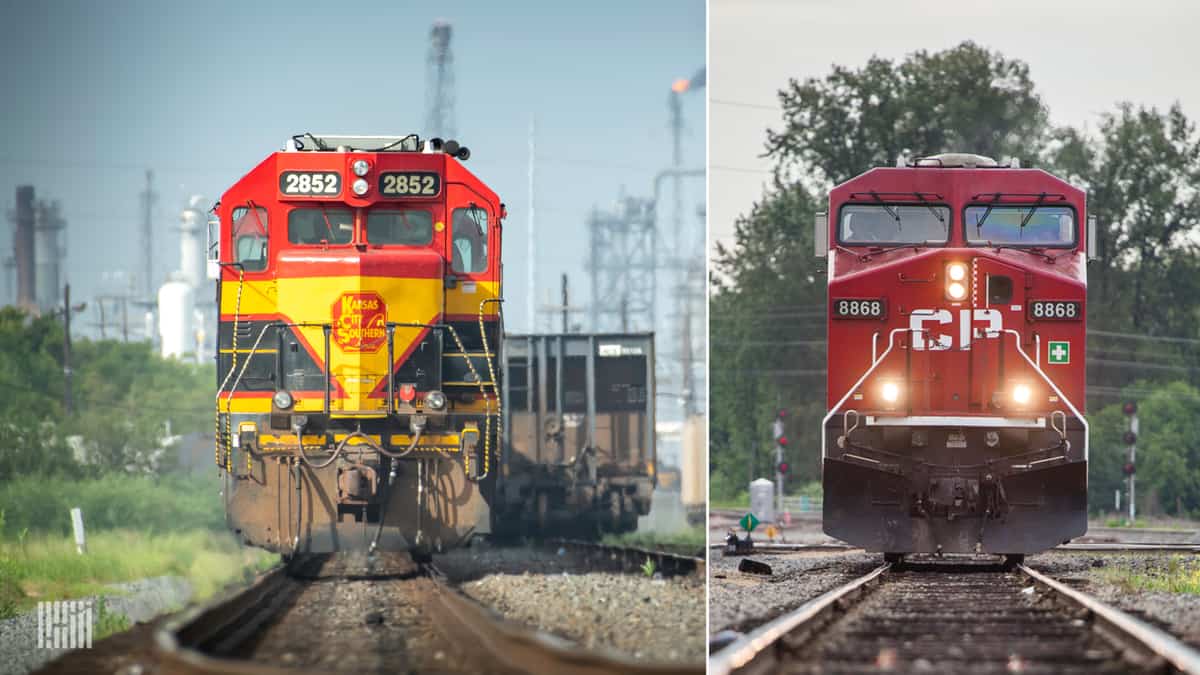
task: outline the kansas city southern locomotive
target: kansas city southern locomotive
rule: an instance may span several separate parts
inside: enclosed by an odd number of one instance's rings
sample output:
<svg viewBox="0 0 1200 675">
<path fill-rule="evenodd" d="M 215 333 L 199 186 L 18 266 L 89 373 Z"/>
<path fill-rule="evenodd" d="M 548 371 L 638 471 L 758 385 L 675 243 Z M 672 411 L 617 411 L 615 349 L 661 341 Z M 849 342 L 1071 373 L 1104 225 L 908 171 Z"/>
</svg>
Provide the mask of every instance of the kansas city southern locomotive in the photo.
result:
<svg viewBox="0 0 1200 675">
<path fill-rule="evenodd" d="M 499 385 L 501 228 L 506 209 L 492 190 L 463 166 L 470 152 L 456 142 L 403 137 L 303 136 L 290 138 L 283 151 L 272 153 L 222 195 L 210 224 L 210 276 L 217 278 L 218 326 L 217 463 L 225 474 L 224 498 L 229 526 L 248 543 L 285 554 L 365 549 L 433 551 L 456 546 L 490 530 L 502 408 Z"/>
<path fill-rule="evenodd" d="M 825 533 L 895 559 L 906 553 L 992 553 L 1015 558 L 1055 546 L 1086 531 L 1088 425 L 1084 416 L 1086 269 L 1095 226 L 1086 216 L 1086 193 L 1047 173 L 968 154 L 946 154 L 871 170 L 831 189 L 828 214 L 817 215 L 816 255 L 828 258 L 828 408 L 822 436 Z"/>
</svg>

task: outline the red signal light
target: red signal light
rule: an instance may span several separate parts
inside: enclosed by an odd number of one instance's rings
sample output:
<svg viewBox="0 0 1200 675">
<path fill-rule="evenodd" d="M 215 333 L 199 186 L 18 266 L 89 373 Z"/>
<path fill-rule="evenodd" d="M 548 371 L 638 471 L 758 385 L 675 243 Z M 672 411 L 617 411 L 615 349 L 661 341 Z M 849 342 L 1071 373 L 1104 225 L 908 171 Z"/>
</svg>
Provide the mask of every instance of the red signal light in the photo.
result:
<svg viewBox="0 0 1200 675">
<path fill-rule="evenodd" d="M 1123 404 L 1122 410 L 1124 415 L 1132 415 L 1136 414 L 1137 410 L 1137 404 L 1131 401 Z"/>
<path fill-rule="evenodd" d="M 777 467 L 779 474 L 787 474 L 789 470 L 789 464 L 786 462 L 780 462 Z"/>
<path fill-rule="evenodd" d="M 1127 476 L 1132 476 L 1135 472 L 1135 465 L 1131 462 L 1127 462 L 1123 467 L 1123 473 Z"/>
<path fill-rule="evenodd" d="M 781 446 L 786 447 L 788 444 L 788 440 L 786 436 L 780 436 L 777 440 L 778 444 Z"/>
</svg>

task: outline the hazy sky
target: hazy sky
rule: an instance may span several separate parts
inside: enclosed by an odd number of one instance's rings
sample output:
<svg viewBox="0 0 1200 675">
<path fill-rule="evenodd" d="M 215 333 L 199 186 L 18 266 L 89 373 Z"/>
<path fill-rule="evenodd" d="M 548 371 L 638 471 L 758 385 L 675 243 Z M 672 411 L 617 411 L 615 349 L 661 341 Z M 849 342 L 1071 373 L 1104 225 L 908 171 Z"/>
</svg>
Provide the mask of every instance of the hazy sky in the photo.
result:
<svg viewBox="0 0 1200 675">
<path fill-rule="evenodd" d="M 1050 110 L 1052 123 L 1096 126 L 1100 113 L 1112 110 L 1116 101 L 1127 100 L 1165 108 L 1178 99 L 1194 122 L 1200 119 L 1200 5 L 1193 0 L 1096 0 L 1084 1 L 1008 0 L 999 3 L 974 0 L 710 0 L 710 34 L 710 237 L 726 240 L 732 233 L 734 219 L 760 197 L 772 163 L 761 158 L 766 127 L 780 128 L 776 93 L 791 78 L 824 77 L 835 63 L 858 68 L 873 54 L 897 60 L 918 49 L 940 50 L 969 39 L 1029 64 L 1032 77 Z"/>
<path fill-rule="evenodd" d="M 578 302 L 588 299 L 585 218 L 593 206 L 611 204 L 622 185 L 628 194 L 649 196 L 653 175 L 668 165 L 667 98 L 673 80 L 692 76 L 705 62 L 705 6 L 703 0 L 572 2 L 406 2 L 361 0 L 353 3 L 277 2 L 5 2 L 0 10 L 0 109 L 7 133 L 0 149 L 0 206 L 12 210 L 16 184 L 34 184 L 40 198 L 61 199 L 68 224 L 68 277 L 77 298 L 115 289 L 113 274 L 140 273 L 139 202 L 146 167 L 154 170 L 160 198 L 156 213 L 156 274 L 160 277 L 178 266 L 178 213 L 193 192 L 211 201 L 288 137 L 298 132 L 399 134 L 422 132 L 425 115 L 425 64 L 430 24 L 441 17 L 453 22 L 458 136 L 473 151 L 468 166 L 494 187 L 508 206 L 505 264 L 508 326 L 528 330 L 526 306 L 527 136 L 531 113 L 538 123 L 537 219 L 540 232 L 539 280 L 558 301 L 558 274 L 569 271 Z M 704 163 L 704 100 L 701 92 L 685 96 L 685 165 Z M 694 214 L 704 195 L 701 181 L 690 181 L 686 202 L 699 247 L 703 234 Z M 0 223 L 1 259 L 10 257 L 11 223 Z"/>
</svg>

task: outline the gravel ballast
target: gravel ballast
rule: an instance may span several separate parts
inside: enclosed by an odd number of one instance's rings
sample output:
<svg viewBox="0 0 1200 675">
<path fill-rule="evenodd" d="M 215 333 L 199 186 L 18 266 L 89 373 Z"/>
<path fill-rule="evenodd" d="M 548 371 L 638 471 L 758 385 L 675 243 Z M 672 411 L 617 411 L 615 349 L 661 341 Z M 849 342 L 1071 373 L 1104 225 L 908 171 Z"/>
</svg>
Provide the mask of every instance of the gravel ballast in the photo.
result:
<svg viewBox="0 0 1200 675">
<path fill-rule="evenodd" d="M 1196 648 L 1200 648 L 1200 594 L 1140 590 L 1120 582 L 1131 572 L 1139 574 L 1162 575 L 1173 565 L 1177 570 L 1186 570 L 1195 575 L 1200 568 L 1200 556 L 1189 554 L 1150 552 L 1124 553 L 1088 553 L 1053 551 L 1030 557 L 1027 562 L 1032 567 L 1057 579 L 1067 582 L 1109 604 L 1145 620 L 1167 631 Z"/>
<path fill-rule="evenodd" d="M 434 561 L 451 581 L 459 582 L 463 592 L 511 620 L 551 633 L 588 649 L 617 652 L 640 661 L 702 663 L 705 657 L 705 589 L 702 577 L 649 578 L 643 575 L 582 571 L 570 555 L 528 548 L 492 549 L 461 550 Z"/>
<path fill-rule="evenodd" d="M 723 557 L 720 552 L 713 551 L 709 563 L 710 590 L 710 632 L 714 635 L 725 630 L 746 632 L 832 589 L 868 572 L 883 563 L 881 555 L 858 552 L 846 553 L 817 552 Z M 772 573 L 768 575 L 739 572 L 738 565 L 746 558 L 769 565 Z"/>
</svg>

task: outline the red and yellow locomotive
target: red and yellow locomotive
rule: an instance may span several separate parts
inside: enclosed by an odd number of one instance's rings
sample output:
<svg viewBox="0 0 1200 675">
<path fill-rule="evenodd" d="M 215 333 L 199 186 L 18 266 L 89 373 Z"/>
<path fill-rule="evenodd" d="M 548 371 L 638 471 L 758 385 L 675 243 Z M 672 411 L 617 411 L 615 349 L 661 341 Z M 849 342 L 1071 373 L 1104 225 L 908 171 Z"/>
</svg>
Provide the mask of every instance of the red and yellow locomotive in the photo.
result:
<svg viewBox="0 0 1200 675">
<path fill-rule="evenodd" d="M 217 464 L 226 472 L 224 496 L 229 526 L 247 543 L 288 554 L 364 548 L 434 550 L 455 546 L 491 529 L 490 508 L 496 478 L 501 407 L 497 378 L 500 343 L 501 222 L 506 210 L 495 193 L 461 164 L 470 153 L 455 142 L 402 137 L 303 136 L 290 139 L 223 194 L 210 225 L 210 276 L 217 278 L 218 324 Z"/>
<path fill-rule="evenodd" d="M 871 170 L 832 189 L 827 213 L 816 217 L 816 254 L 828 263 L 828 409 L 822 432 L 825 533 L 895 559 L 906 553 L 993 553 L 1016 557 L 1049 548 L 1086 532 L 1088 425 L 1084 416 L 1086 265 L 1095 227 L 1086 216 L 1086 193 L 1041 170 L 1004 166 L 978 155 L 946 154 Z"/>
</svg>

